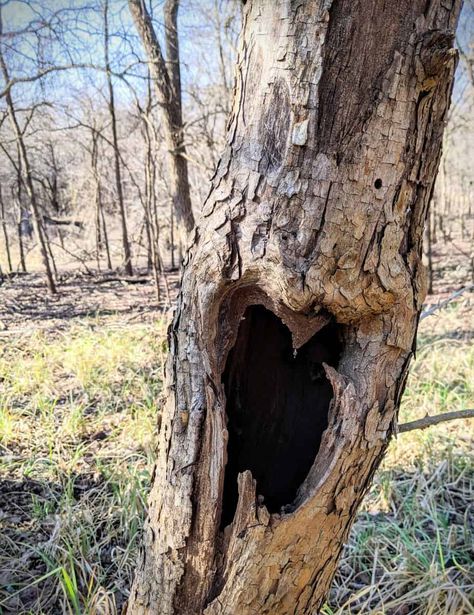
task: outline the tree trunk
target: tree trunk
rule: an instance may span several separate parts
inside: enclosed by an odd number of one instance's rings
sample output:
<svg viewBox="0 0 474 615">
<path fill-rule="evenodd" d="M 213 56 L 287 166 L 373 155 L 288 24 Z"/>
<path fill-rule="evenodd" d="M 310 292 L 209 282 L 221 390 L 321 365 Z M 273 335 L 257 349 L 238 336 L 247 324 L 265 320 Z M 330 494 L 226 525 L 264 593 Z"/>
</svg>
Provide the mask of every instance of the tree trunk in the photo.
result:
<svg viewBox="0 0 474 615">
<path fill-rule="evenodd" d="M 355 515 L 396 426 L 397 412 L 413 350 L 419 313 L 425 295 L 426 275 L 421 261 L 423 228 L 440 156 L 443 129 L 457 56 L 451 48 L 460 2 L 405 0 L 391 3 L 313 0 L 251 0 L 246 3 L 237 69 L 237 80 L 226 148 L 218 166 L 195 239 L 188 254 L 177 310 L 169 337 L 168 402 L 162 418 L 158 464 L 150 499 L 143 549 L 129 603 L 129 614 L 192 615 L 315 614 L 324 602 Z"/>
<path fill-rule="evenodd" d="M 431 204 L 432 206 L 430 210 L 427 215 L 426 232 L 426 248 L 427 262 L 427 292 L 432 295 L 434 291 L 434 278 L 433 255 L 433 228 L 434 212 L 431 210 L 435 204 L 435 197 L 433 197 Z"/>
<path fill-rule="evenodd" d="M 17 234 L 19 247 L 20 259 L 20 263 L 21 271 L 25 273 L 27 272 L 26 265 L 25 254 L 23 242 L 22 227 L 22 222 L 21 218 L 22 212 L 20 209 L 20 217 L 19 221 L 17 225 Z"/>
<path fill-rule="evenodd" d="M 96 256 L 98 269 L 100 272 L 100 257 L 103 249 L 105 246 L 107 262 L 107 268 L 112 270 L 112 265 L 108 241 L 108 237 L 102 199 L 102 189 L 100 175 L 98 166 L 99 146 L 98 139 L 99 135 L 95 128 L 91 130 L 91 170 L 94 181 L 95 217 L 95 230 Z"/>
<path fill-rule="evenodd" d="M 23 202 L 22 179 L 21 157 L 17 143 L 18 157 L 18 164 L 15 165 L 17 177 L 16 184 L 16 196 L 15 193 L 15 187 L 12 187 L 12 200 L 16 197 L 19 209 L 18 216 L 17 233 L 19 249 L 20 263 L 21 270 L 25 273 L 27 272 L 24 246 L 23 239 L 23 225 L 24 209 Z"/>
<path fill-rule="evenodd" d="M 109 35 L 108 16 L 109 0 L 105 0 L 104 5 L 104 47 L 107 82 L 109 98 L 108 103 L 111 120 L 112 136 L 114 155 L 114 165 L 117 195 L 119 210 L 122 240 L 124 263 L 123 262 L 125 273 L 132 277 L 133 273 L 130 244 L 128 234 L 127 222 L 121 175 L 120 154 L 118 140 L 114 93 L 113 85 L 111 75 L 111 70 L 109 58 Z"/>
<path fill-rule="evenodd" d="M 173 272 L 176 268 L 175 249 L 174 214 L 174 209 L 171 203 L 170 212 L 170 225 L 169 234 L 170 256 L 171 269 Z"/>
<path fill-rule="evenodd" d="M 13 273 L 12 258 L 11 260 L 10 241 L 8 231 L 5 208 L 3 199 L 2 188 L 0 184 L 0 211 L 1 221 L 4 239 L 5 245 L 5 250 L 7 262 L 9 273 Z"/>
<path fill-rule="evenodd" d="M 164 8 L 166 48 L 167 57 L 165 62 L 150 16 L 142 0 L 129 0 L 130 11 L 150 64 L 150 71 L 154 83 L 158 101 L 162 109 L 163 129 L 166 146 L 168 150 L 168 165 L 169 181 L 171 188 L 171 196 L 178 226 L 186 232 L 190 232 L 194 226 L 194 219 L 192 208 L 183 128 L 178 34 L 177 29 L 177 16 L 179 4 L 179 0 L 166 0 Z"/>
</svg>

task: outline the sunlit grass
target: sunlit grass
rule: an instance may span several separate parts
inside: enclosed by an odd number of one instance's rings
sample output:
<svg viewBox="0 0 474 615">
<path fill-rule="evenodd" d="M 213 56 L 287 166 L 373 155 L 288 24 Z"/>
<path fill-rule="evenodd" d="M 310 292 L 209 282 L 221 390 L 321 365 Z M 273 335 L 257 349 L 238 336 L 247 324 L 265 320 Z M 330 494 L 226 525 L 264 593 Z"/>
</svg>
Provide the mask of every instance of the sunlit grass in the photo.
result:
<svg viewBox="0 0 474 615">
<path fill-rule="evenodd" d="M 87 321 L 59 333 L 38 332 L 31 336 L 4 340 L 0 360 L 0 440 L 2 451 L 0 466 L 1 494 L 5 530 L 0 551 L 1 587 L 0 599 L 11 611 L 21 613 L 23 604 L 28 604 L 31 613 L 69 613 L 116 612 L 127 595 L 144 515 L 147 490 L 155 454 L 157 417 L 161 406 L 163 364 L 165 352 L 163 323 L 129 326 L 118 329 Z"/>
<path fill-rule="evenodd" d="M 157 420 L 162 404 L 162 382 L 166 347 L 164 323 L 109 326 L 98 319 L 86 319 L 59 332 L 37 332 L 28 336 L 4 337 L 0 358 L 0 471 L 3 533 L 0 546 L 0 605 L 15 613 L 118 613 L 128 594 L 133 574 L 155 454 Z M 405 434 L 394 440 L 359 515 L 343 557 L 325 614 L 409 615 L 460 615 L 471 613 L 472 587 L 472 522 L 467 515 L 473 498 L 472 424 L 457 422 Z M 421 323 L 417 359 L 413 364 L 400 415 L 400 423 L 443 411 L 473 407 L 474 348 L 464 333 L 474 330 L 474 323 L 465 322 L 469 312 L 453 307 Z"/>
</svg>

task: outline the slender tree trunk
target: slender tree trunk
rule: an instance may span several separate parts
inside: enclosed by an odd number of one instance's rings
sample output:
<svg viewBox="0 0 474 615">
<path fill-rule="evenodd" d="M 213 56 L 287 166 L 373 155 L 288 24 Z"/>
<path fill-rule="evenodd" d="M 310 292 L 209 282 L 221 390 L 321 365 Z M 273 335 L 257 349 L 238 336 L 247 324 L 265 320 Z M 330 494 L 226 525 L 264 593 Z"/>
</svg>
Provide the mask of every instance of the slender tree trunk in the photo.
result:
<svg viewBox="0 0 474 615">
<path fill-rule="evenodd" d="M 170 232 L 169 236 L 170 246 L 170 251 L 171 269 L 174 271 L 176 268 L 175 249 L 174 214 L 174 208 L 171 203 L 170 212 Z"/>
<path fill-rule="evenodd" d="M 149 14 L 143 0 L 129 0 L 129 8 L 146 53 L 150 63 L 150 70 L 154 83 L 158 101 L 162 109 L 163 127 L 166 146 L 168 150 L 168 164 L 169 182 L 171 189 L 171 196 L 176 216 L 177 225 L 188 233 L 194 228 L 194 219 L 192 208 L 183 128 L 178 34 L 177 29 L 177 16 L 179 4 L 179 0 L 166 0 L 164 8 L 166 49 L 166 63 L 164 58 Z M 181 243 L 184 243 L 184 237 L 181 237 Z"/>
<path fill-rule="evenodd" d="M 169 338 L 168 401 L 161 423 L 159 457 L 149 504 L 143 550 L 129 602 L 129 615 L 251 615 L 316 614 L 323 604 L 358 507 L 396 427 L 397 412 L 413 350 L 418 318 L 426 290 L 426 276 L 421 257 L 424 224 L 439 162 L 443 131 L 457 56 L 451 48 L 460 2 L 405 0 L 394 2 L 250 0 L 246 1 L 233 108 L 226 147 L 214 177 L 198 232 L 187 256 L 179 301 Z"/>
<path fill-rule="evenodd" d="M 95 187 L 95 226 L 96 260 L 99 273 L 101 269 L 100 264 L 100 257 L 102 245 L 101 219 L 101 214 L 99 193 L 99 189 L 96 182 Z"/>
<path fill-rule="evenodd" d="M 146 144 L 145 186 L 145 220 L 147 239 L 147 268 L 154 271 L 155 278 L 158 279 L 153 257 L 154 249 L 153 243 L 155 240 L 153 230 L 153 211 L 152 204 L 155 199 L 155 162 L 153 152 L 153 141 L 150 126 L 151 120 L 152 99 L 150 74 L 148 70 L 147 81 L 147 100 L 145 110 L 142 116 L 143 120 L 144 135 Z M 157 287 L 157 298 L 159 302 L 159 284 Z"/>
<path fill-rule="evenodd" d="M 148 272 L 152 271 L 153 267 L 153 251 L 152 242 L 153 240 L 151 230 L 151 222 L 148 211 L 146 211 L 144 220 L 146 237 L 147 243 L 147 270 Z"/>
<path fill-rule="evenodd" d="M 427 270 L 428 285 L 427 292 L 432 295 L 434 291 L 433 286 L 434 279 L 433 258 L 433 224 L 434 212 L 430 210 L 427 217 L 426 231 L 427 235 L 427 243 L 426 250 L 428 263 Z M 432 204 L 433 206 L 435 202 L 433 198 Z"/>
<path fill-rule="evenodd" d="M 155 284 L 157 303 L 160 304 L 160 270 L 158 260 L 158 230 L 159 230 L 156 207 L 154 207 L 155 200 L 154 195 L 155 189 L 153 167 L 154 163 L 151 144 L 151 136 L 147 125 L 145 125 L 145 137 L 147 146 L 146 167 L 145 171 L 146 177 L 145 214 L 145 220 L 148 242 L 148 264 L 153 273 Z M 148 120 L 144 120 L 146 124 Z"/>
<path fill-rule="evenodd" d="M 160 300 L 160 279 L 161 271 L 159 263 L 159 250 L 158 246 L 159 230 L 159 224 L 156 203 L 156 166 L 154 152 L 154 145 L 156 142 L 156 134 L 153 130 L 152 113 L 152 91 L 150 74 L 148 71 L 147 82 L 147 94 L 146 105 L 143 110 L 139 105 L 139 110 L 143 124 L 143 133 L 146 146 L 145 167 L 145 184 L 143 204 L 144 210 L 144 225 L 147 237 L 147 269 L 152 272 L 154 278 L 157 303 L 159 306 Z"/>
<path fill-rule="evenodd" d="M 17 176 L 16 189 L 16 197 L 19 209 L 19 215 L 17 227 L 17 232 L 20 257 L 20 264 L 21 270 L 25 273 L 27 272 L 23 239 L 22 225 L 23 215 L 22 177 L 21 158 L 18 147 L 18 165 L 16 165 Z M 14 189 L 12 186 L 12 198 L 15 198 Z"/>
<path fill-rule="evenodd" d="M 96 211 L 96 235 L 97 257 L 99 262 L 101 250 L 105 248 L 107 268 L 110 270 L 113 269 L 110 251 L 107 228 L 102 197 L 102 189 L 98 164 L 99 148 L 98 139 L 98 135 L 93 129 L 92 134 L 92 145 L 91 158 L 92 172 L 94 177 L 95 185 Z"/>
<path fill-rule="evenodd" d="M 108 14 L 109 0 L 104 0 L 104 45 L 107 82 L 109 97 L 109 111 L 111 119 L 112 136 L 114 155 L 114 167 L 121 228 L 123 253 L 124 257 L 124 270 L 127 275 L 132 276 L 133 272 L 130 245 L 128 233 L 126 214 L 121 174 L 120 156 L 118 140 L 114 93 L 109 56 L 109 33 Z"/>
<path fill-rule="evenodd" d="M 45 244 L 49 255 L 50 261 L 54 275 L 54 276 L 57 281 L 58 277 L 58 272 L 51 245 L 46 227 L 45 225 L 43 228 Z"/>
<path fill-rule="evenodd" d="M 2 223 L 2 228 L 5 244 L 5 249 L 7 261 L 8 269 L 11 274 L 13 271 L 11 255 L 10 246 L 10 242 L 8 232 L 6 217 L 5 206 L 3 198 L 2 188 L 0 184 L 0 212 Z"/>
<path fill-rule="evenodd" d="M 106 223 L 104 211 L 103 207 L 101 207 L 100 211 L 102 222 L 102 228 L 105 248 L 106 252 L 107 262 L 107 266 L 109 270 L 112 270 L 113 268 L 108 237 L 108 233 Z"/>
<path fill-rule="evenodd" d="M 106 251 L 108 269 L 112 268 L 108 244 L 108 240 L 103 209 L 101 184 L 98 166 L 98 157 L 99 153 L 98 134 L 95 129 L 91 129 L 91 137 L 92 143 L 90 152 L 91 154 L 91 170 L 94 181 L 95 215 L 95 232 L 96 256 L 98 269 L 100 272 L 100 257 L 104 246 Z"/>
<path fill-rule="evenodd" d="M 148 272 L 152 271 L 153 267 L 153 241 L 151 223 L 152 225 L 150 208 L 149 204 L 148 185 L 149 180 L 148 175 L 148 169 L 146 169 L 145 176 L 145 209 L 144 224 L 147 243 L 147 270 Z M 149 163 L 147 159 L 147 168 Z"/>
<path fill-rule="evenodd" d="M 20 217 L 17 226 L 17 233 L 19 246 L 20 258 L 20 265 L 22 272 L 27 273 L 26 264 L 24 246 L 23 242 L 22 227 L 22 211 L 20 208 Z"/>
<path fill-rule="evenodd" d="M 39 244 L 42 260 L 46 275 L 48 289 L 52 294 L 56 293 L 56 287 L 50 262 L 47 243 L 45 236 L 40 212 L 33 183 L 32 174 L 26 147 L 20 127 L 17 119 L 13 100 L 10 93 L 7 93 L 5 97 L 8 110 L 12 126 L 18 146 L 20 154 L 23 173 L 23 179 L 30 202 L 32 212 L 33 224 L 34 230 Z M 0 49 L 0 66 L 2 74 L 6 83 L 10 81 L 7 67 L 3 55 Z"/>
</svg>

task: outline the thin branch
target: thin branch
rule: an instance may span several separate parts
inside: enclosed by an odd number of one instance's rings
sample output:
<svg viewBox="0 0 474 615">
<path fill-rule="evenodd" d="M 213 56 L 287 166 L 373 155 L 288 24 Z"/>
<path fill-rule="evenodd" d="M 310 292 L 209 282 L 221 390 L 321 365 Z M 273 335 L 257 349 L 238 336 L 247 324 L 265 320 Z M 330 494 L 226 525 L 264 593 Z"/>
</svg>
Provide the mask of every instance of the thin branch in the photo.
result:
<svg viewBox="0 0 474 615">
<path fill-rule="evenodd" d="M 65 248 L 63 245 L 50 241 L 50 245 L 54 247 L 56 247 L 64 251 L 67 255 L 71 256 L 74 260 L 79 261 L 79 262 L 84 268 L 87 274 L 91 275 L 92 276 L 94 275 L 92 271 L 86 264 L 86 259 L 81 257 L 77 252 L 72 252 Z"/>
<path fill-rule="evenodd" d="M 6 86 L 0 93 L 0 98 L 2 98 L 9 94 L 13 86 L 20 83 L 29 83 L 34 82 L 44 77 L 53 72 L 60 72 L 62 71 L 80 68 L 91 68 L 98 69 L 99 67 L 89 64 L 78 64 L 76 65 L 53 66 L 40 70 L 37 74 L 29 76 L 12 78 L 7 82 Z"/>
<path fill-rule="evenodd" d="M 457 291 L 444 300 L 438 303 L 430 308 L 423 311 L 420 316 L 420 321 L 427 317 L 433 314 L 447 305 L 453 300 L 468 291 L 474 290 L 474 285 L 469 285 Z"/>
<path fill-rule="evenodd" d="M 107 73 L 108 72 L 113 76 L 122 80 L 130 87 L 125 77 L 130 68 L 135 65 L 144 64 L 141 62 L 137 62 L 129 64 L 122 72 L 116 72 L 101 66 L 89 63 L 73 63 L 65 65 L 58 65 L 45 68 L 33 75 L 22 77 L 15 77 L 8 80 L 4 89 L 0 91 L 0 99 L 3 98 L 9 94 L 14 86 L 21 83 L 31 83 L 39 80 L 52 73 L 81 69 L 89 69 Z M 142 77 L 139 75 L 132 75 L 135 77 Z"/>
<path fill-rule="evenodd" d="M 424 429 L 445 422 L 455 420 L 470 418 L 474 418 L 474 409 L 465 409 L 467 410 L 449 412 L 434 416 L 428 415 L 421 419 L 406 423 L 400 424 L 398 426 L 398 433 L 403 433 L 419 429 Z"/>
</svg>

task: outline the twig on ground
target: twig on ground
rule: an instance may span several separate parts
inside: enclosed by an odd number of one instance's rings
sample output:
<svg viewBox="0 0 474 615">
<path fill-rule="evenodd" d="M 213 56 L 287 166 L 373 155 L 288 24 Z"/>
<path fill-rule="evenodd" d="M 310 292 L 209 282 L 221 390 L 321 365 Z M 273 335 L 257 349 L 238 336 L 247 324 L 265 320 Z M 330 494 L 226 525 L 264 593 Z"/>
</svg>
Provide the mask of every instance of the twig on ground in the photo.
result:
<svg viewBox="0 0 474 615">
<path fill-rule="evenodd" d="M 112 282 L 117 282 L 129 284 L 146 284 L 150 282 L 150 278 L 146 277 L 142 278 L 120 277 L 108 277 L 104 278 L 93 280 L 93 283 L 98 285 L 107 283 Z"/>
<path fill-rule="evenodd" d="M 430 308 L 423 311 L 420 316 L 420 321 L 427 317 L 433 314 L 447 305 L 453 300 L 468 291 L 474 290 L 474 285 L 469 285 L 455 292 L 443 301 L 439 302 L 435 305 Z"/>
<path fill-rule="evenodd" d="M 467 409 L 465 410 L 449 412 L 433 416 L 428 415 L 421 419 L 401 424 L 398 425 L 398 433 L 403 433 L 419 429 L 425 429 L 443 422 L 461 419 L 474 418 L 474 409 Z"/>
</svg>

